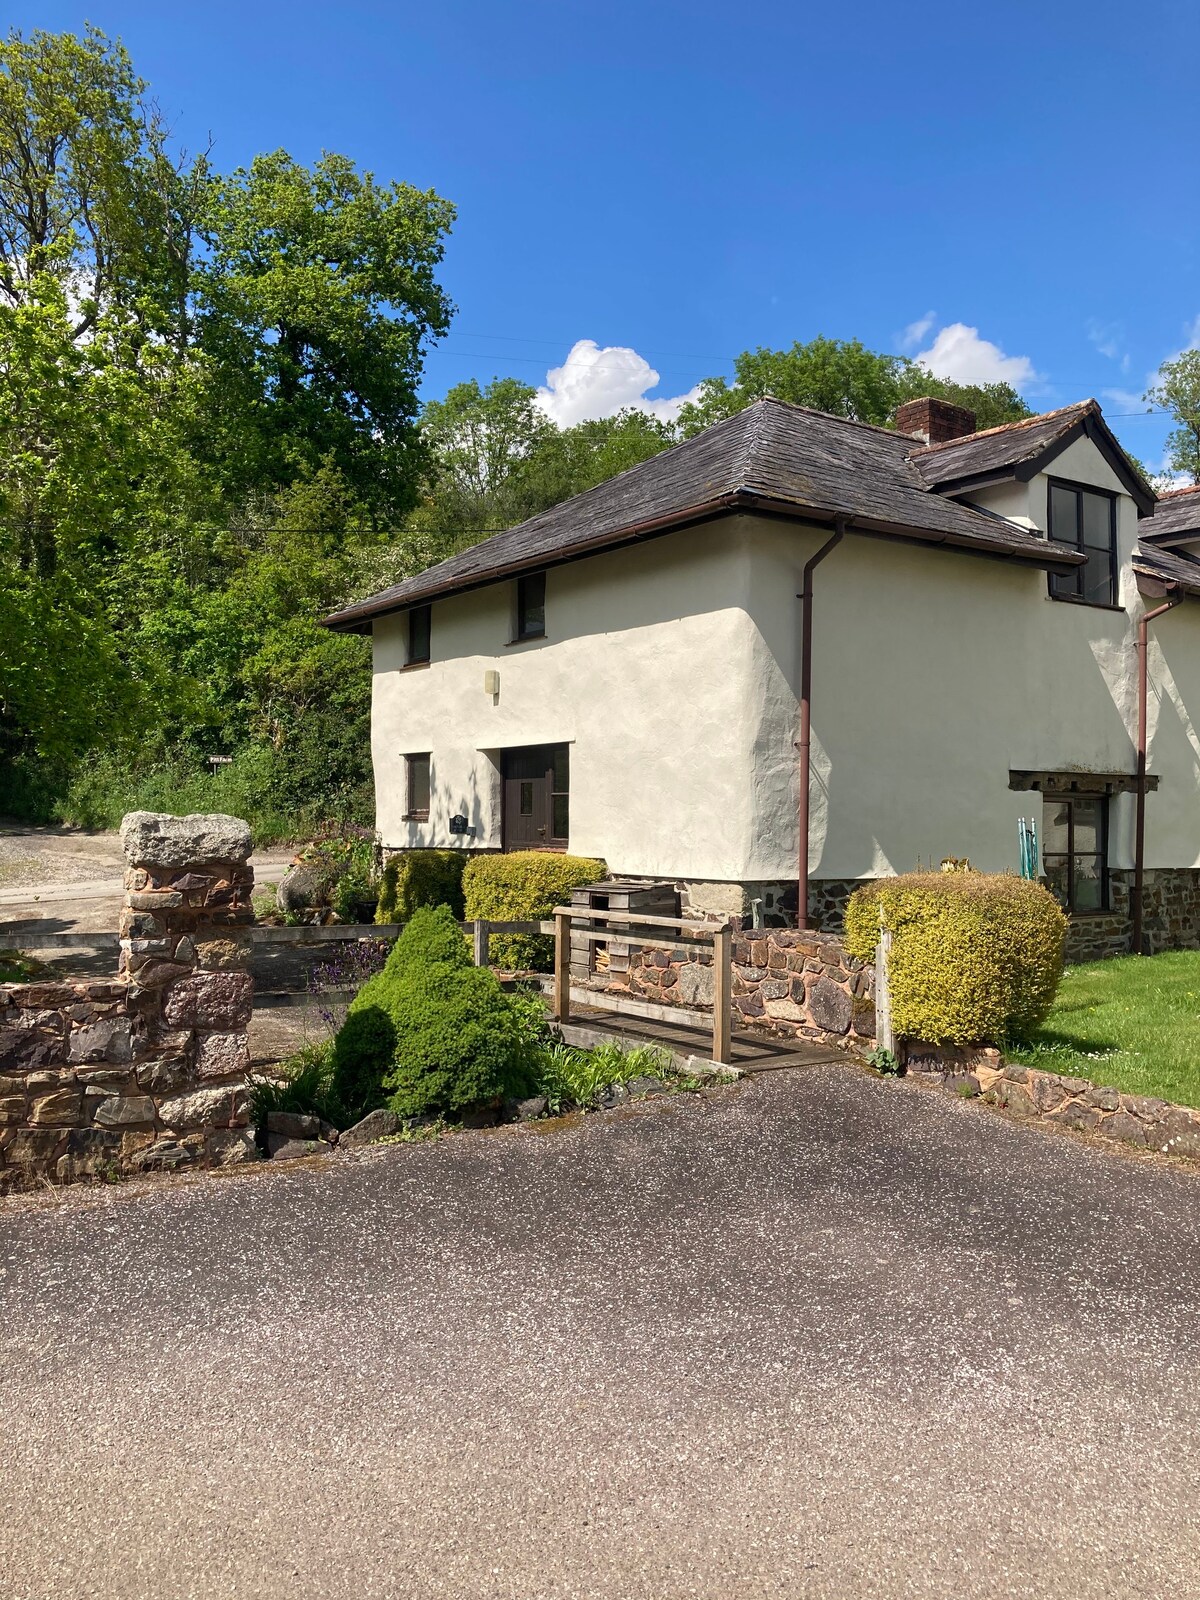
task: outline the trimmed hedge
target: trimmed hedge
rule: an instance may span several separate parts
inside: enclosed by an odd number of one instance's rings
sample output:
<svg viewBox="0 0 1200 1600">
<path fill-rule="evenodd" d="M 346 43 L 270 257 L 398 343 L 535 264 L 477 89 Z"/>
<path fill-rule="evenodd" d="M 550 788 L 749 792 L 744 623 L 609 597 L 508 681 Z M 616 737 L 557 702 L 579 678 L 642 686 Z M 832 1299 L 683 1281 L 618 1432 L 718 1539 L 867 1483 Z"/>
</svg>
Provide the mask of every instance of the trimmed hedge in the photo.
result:
<svg viewBox="0 0 1200 1600">
<path fill-rule="evenodd" d="M 530 920 L 547 918 L 557 905 L 568 903 L 571 889 L 604 877 L 608 868 L 602 860 L 539 851 L 474 856 L 463 875 L 465 920 Z M 491 940 L 492 959 L 502 968 L 549 970 L 553 959 L 553 939 L 547 936 L 509 935 Z"/>
<path fill-rule="evenodd" d="M 382 924 L 407 922 L 415 911 L 423 907 L 449 906 L 456 920 L 464 920 L 463 877 L 468 858 L 463 850 L 407 850 L 389 859 L 380 882 L 376 922 Z"/>
<path fill-rule="evenodd" d="M 385 1102 L 403 1118 L 430 1112 L 452 1113 L 510 1095 L 529 1095 L 536 1083 L 545 1018 L 541 1003 L 507 995 L 492 971 L 474 966 L 465 940 L 449 908 L 418 908 L 397 940 L 383 970 L 360 988 L 333 1046 L 332 1083 L 340 1101 L 354 1118 Z"/>
<path fill-rule="evenodd" d="M 877 881 L 856 890 L 848 903 L 845 921 L 846 945 L 851 954 L 864 961 L 873 961 L 881 925 L 893 934 L 888 976 L 893 1024 L 898 1035 L 937 1044 L 997 1043 L 1027 1034 L 1048 1015 L 1062 972 L 1067 919 L 1053 897 L 1041 884 L 1009 874 L 955 873 L 913 873 Z"/>
</svg>

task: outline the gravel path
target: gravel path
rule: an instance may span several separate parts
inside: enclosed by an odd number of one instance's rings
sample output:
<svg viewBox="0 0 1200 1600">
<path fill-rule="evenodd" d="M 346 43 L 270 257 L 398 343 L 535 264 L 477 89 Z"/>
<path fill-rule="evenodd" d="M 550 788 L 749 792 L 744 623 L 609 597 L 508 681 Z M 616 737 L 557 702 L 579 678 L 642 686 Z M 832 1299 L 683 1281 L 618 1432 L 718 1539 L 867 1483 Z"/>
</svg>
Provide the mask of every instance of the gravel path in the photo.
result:
<svg viewBox="0 0 1200 1600">
<path fill-rule="evenodd" d="M 785 1074 L 561 1127 L 511 1128 L 230 1176 L 9 1202 L 0 1211 L 0 1345 L 7 1419 L 0 1489 L 0 1593 L 15 1600 L 272 1597 L 642 1600 L 746 1597 L 1154 1597 L 1198 1593 L 1200 1179 L 1005 1121 L 984 1109 L 838 1066 Z"/>
</svg>

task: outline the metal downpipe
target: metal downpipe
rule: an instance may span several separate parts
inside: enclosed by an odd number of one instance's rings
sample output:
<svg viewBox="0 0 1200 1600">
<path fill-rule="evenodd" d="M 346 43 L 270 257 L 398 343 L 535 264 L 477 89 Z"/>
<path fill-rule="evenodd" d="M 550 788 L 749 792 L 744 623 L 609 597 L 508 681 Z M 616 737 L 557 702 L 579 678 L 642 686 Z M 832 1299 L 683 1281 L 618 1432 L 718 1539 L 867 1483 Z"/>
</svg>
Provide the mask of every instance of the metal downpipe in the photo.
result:
<svg viewBox="0 0 1200 1600">
<path fill-rule="evenodd" d="M 802 605 L 802 624 L 799 751 L 798 807 L 798 883 L 797 928 L 808 930 L 809 852 L 811 761 L 811 710 L 813 599 L 813 573 L 818 564 L 842 541 L 848 525 L 848 518 L 835 518 L 835 532 L 804 565 L 801 591 L 798 596 Z"/>
<path fill-rule="evenodd" d="M 1143 613 L 1138 622 L 1137 645 L 1138 706 L 1135 847 L 1134 881 L 1131 906 L 1132 924 L 1131 951 L 1136 954 L 1144 954 L 1143 913 L 1147 757 L 1148 733 L 1148 623 L 1180 604 L 1182 597 L 1177 594 L 1157 607 Z"/>
</svg>

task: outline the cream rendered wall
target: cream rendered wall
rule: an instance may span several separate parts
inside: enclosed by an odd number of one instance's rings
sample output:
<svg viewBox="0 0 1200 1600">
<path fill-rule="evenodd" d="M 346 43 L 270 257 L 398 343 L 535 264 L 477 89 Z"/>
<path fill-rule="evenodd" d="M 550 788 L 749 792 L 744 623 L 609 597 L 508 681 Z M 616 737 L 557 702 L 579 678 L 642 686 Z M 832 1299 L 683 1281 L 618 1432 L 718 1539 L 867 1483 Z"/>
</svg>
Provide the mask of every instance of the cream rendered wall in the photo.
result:
<svg viewBox="0 0 1200 1600">
<path fill-rule="evenodd" d="M 373 732 L 378 824 L 385 846 L 500 846 L 499 752 L 505 747 L 563 741 L 571 743 L 571 851 L 604 856 L 615 872 L 737 882 L 787 880 L 796 872 L 796 740 L 801 567 L 829 531 L 751 517 L 726 520 L 548 571 L 546 640 L 510 647 L 512 583 L 434 603 L 431 667 L 403 671 L 403 617 L 376 624 Z M 849 535 L 816 572 L 814 646 L 814 784 L 810 867 L 815 879 L 885 874 L 956 853 L 989 870 L 1017 866 L 1017 817 L 1040 814 L 1040 797 L 1008 789 L 1009 769 L 1134 770 L 1138 596 L 1129 563 L 1138 525 L 1134 504 L 1121 494 L 1118 529 L 1123 611 L 1051 601 L 1044 572 L 972 555 Z M 1150 766 L 1162 784 L 1148 801 L 1147 865 L 1200 866 L 1200 601 L 1189 601 L 1151 625 Z M 1044 529 L 1047 473 L 977 495 L 979 504 Z M 1049 475 L 1119 491 L 1120 483 L 1088 440 L 1078 440 L 1050 464 Z M 405 822 L 403 753 L 432 751 L 432 801 L 428 824 Z M 1109 864 L 1133 865 L 1132 798 L 1113 801 Z M 473 833 L 450 836 L 447 819 L 457 810 L 467 814 Z M 487 669 L 501 672 L 497 703 L 482 692 Z"/>
<path fill-rule="evenodd" d="M 513 584 L 505 583 L 433 603 L 431 666 L 403 671 L 404 618 L 384 618 L 374 629 L 373 749 L 379 831 L 385 846 L 501 847 L 500 751 L 508 747 L 565 741 L 571 745 L 570 850 L 604 856 L 615 871 L 734 880 L 756 859 L 755 773 L 760 749 L 774 744 L 763 724 L 776 720 L 760 676 L 765 664 L 745 608 L 749 582 L 749 523 L 730 518 L 547 572 L 545 640 L 510 646 Z M 404 753 L 432 752 L 429 823 L 404 822 Z M 474 833 L 453 837 L 447 826 L 454 812 L 466 813 Z M 483 690 L 484 672 L 501 674 L 496 703 Z"/>
<path fill-rule="evenodd" d="M 948 854 L 967 855 L 982 869 L 1017 867 L 1017 818 L 1041 813 L 1040 797 L 1008 789 L 1009 769 L 1071 769 L 1133 773 L 1136 706 L 1136 624 L 1142 605 L 1129 563 L 1138 525 L 1134 503 L 1123 493 L 1117 506 L 1121 611 L 1051 601 L 1045 574 L 976 556 L 849 536 L 816 571 L 813 699 L 814 775 L 810 869 L 815 878 L 854 878 L 903 871 Z M 1162 778 L 1147 807 L 1147 865 L 1200 865 L 1200 738 L 1187 707 L 1200 708 L 1200 602 L 1192 601 L 1152 625 L 1149 770 Z M 783 704 L 796 685 L 796 592 L 803 562 L 827 533 L 759 523 L 750 603 L 764 647 L 774 662 L 771 699 Z M 1048 476 L 1120 491 L 1121 485 L 1089 440 L 1078 440 L 1027 485 L 1004 485 L 976 496 L 980 503 L 1030 526 L 1045 527 Z M 784 876 L 794 871 L 795 829 L 784 828 L 784 786 L 760 784 L 759 836 L 776 833 L 774 865 L 756 876 Z M 1133 802 L 1127 795 L 1112 802 L 1110 865 L 1133 865 Z"/>
</svg>

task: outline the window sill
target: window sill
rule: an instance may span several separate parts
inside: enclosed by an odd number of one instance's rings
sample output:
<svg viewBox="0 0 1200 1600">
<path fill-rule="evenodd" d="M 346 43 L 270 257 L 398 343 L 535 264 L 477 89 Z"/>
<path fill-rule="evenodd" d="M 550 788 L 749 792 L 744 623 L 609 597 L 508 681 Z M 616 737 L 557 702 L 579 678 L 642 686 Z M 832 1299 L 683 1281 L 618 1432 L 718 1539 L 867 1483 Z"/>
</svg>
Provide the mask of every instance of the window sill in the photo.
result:
<svg viewBox="0 0 1200 1600">
<path fill-rule="evenodd" d="M 539 634 L 531 634 L 509 640 L 506 644 L 505 648 L 512 648 L 528 644 L 543 642 L 547 637 L 544 632 Z"/>
<path fill-rule="evenodd" d="M 1118 604 L 1095 602 L 1072 596 L 1050 594 L 1046 597 L 1052 602 L 1082 608 L 1127 614 L 1127 608 Z"/>
<path fill-rule="evenodd" d="M 1065 913 L 1070 920 L 1089 920 L 1103 918 L 1110 918 L 1120 914 L 1108 909 L 1098 909 L 1096 910 L 1067 910 Z"/>
<path fill-rule="evenodd" d="M 401 672 L 410 672 L 429 668 L 431 664 L 429 659 L 417 661 L 410 661 L 403 664 L 398 670 Z"/>
<path fill-rule="evenodd" d="M 428 811 L 413 811 L 402 814 L 402 822 L 426 822 L 430 819 Z"/>
</svg>

